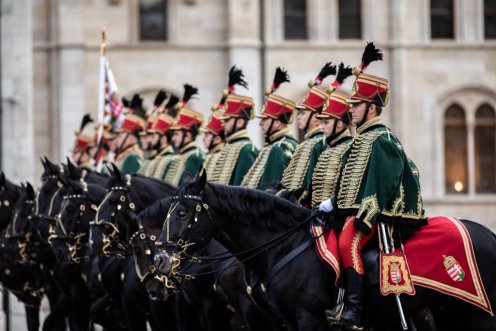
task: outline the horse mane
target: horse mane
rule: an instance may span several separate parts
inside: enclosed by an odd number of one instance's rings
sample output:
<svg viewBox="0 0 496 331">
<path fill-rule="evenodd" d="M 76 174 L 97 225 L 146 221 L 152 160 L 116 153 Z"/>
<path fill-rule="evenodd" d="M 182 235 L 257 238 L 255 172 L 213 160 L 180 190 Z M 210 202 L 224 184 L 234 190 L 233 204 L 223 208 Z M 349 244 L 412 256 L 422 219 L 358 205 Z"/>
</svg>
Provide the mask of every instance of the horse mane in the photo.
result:
<svg viewBox="0 0 496 331">
<path fill-rule="evenodd" d="M 166 197 L 168 198 L 161 199 L 155 202 L 154 204 L 140 212 L 138 216 L 139 220 L 143 225 L 148 224 L 161 227 L 164 221 L 172 201 L 172 197 Z"/>
<path fill-rule="evenodd" d="M 236 186 L 230 186 L 217 184 L 207 183 L 205 192 L 208 196 L 209 202 L 213 202 L 219 205 L 225 213 L 229 215 L 232 219 L 246 224 L 265 227 L 274 230 L 283 230 L 296 225 L 303 221 L 310 216 L 311 211 L 279 197 L 262 191 Z"/>
<path fill-rule="evenodd" d="M 177 191 L 177 188 L 170 184 L 155 178 L 148 177 L 140 174 L 135 174 L 131 176 L 131 185 L 132 199 L 137 208 L 144 208 L 159 199 L 171 196 Z M 118 186 L 126 186 L 126 176 L 122 175 L 123 176 L 111 176 L 107 183 L 107 188 Z M 133 188 L 137 188 L 137 190 L 133 190 Z"/>
</svg>

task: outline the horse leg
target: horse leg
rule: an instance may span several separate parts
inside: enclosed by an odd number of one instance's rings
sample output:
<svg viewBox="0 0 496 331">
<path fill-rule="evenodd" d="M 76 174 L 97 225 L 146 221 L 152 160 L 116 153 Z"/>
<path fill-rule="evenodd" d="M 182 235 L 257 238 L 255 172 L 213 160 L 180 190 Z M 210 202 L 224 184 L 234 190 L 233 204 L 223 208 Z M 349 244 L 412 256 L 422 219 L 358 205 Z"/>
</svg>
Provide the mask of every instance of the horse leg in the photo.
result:
<svg viewBox="0 0 496 331">
<path fill-rule="evenodd" d="M 151 329 L 155 331 L 162 330 L 173 331 L 177 331 L 177 324 L 175 318 L 175 314 L 173 309 L 169 301 L 152 301 L 150 304 L 152 314 L 152 318 L 154 319 L 156 328 Z"/>
<path fill-rule="evenodd" d="M 40 325 L 39 318 L 39 306 L 31 306 L 25 305 L 26 318 L 28 331 L 38 331 Z"/>
<path fill-rule="evenodd" d="M 72 320 L 72 326 L 71 331 L 88 331 L 90 323 L 89 310 L 90 303 L 91 299 L 89 293 L 84 284 L 79 284 L 75 284 L 71 287 L 70 292 L 71 301 L 70 320 Z"/>
<path fill-rule="evenodd" d="M 146 331 L 146 316 L 141 307 L 135 304 L 134 300 L 131 298 L 126 298 L 124 295 L 123 300 L 123 305 L 124 313 L 126 317 L 128 322 L 128 326 L 130 331 Z"/>
<path fill-rule="evenodd" d="M 68 311 L 68 302 L 67 297 L 63 294 L 57 291 L 58 293 L 55 297 L 52 292 L 51 296 L 49 296 L 50 308 L 50 313 L 45 319 L 42 329 L 44 331 L 62 331 L 66 330 L 65 316 L 67 315 Z"/>
</svg>

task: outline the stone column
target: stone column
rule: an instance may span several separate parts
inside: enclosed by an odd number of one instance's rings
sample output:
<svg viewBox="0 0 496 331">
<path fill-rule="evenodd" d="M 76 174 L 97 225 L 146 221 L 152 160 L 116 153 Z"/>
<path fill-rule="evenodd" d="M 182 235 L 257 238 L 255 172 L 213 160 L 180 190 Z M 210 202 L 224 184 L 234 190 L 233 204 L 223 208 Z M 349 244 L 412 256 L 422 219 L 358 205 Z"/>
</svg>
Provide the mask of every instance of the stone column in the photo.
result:
<svg viewBox="0 0 496 331">
<path fill-rule="evenodd" d="M 52 24 L 52 42 L 54 48 L 51 54 L 52 58 L 51 78 L 54 83 L 52 96 L 53 102 L 52 122 L 53 128 L 52 145 L 57 146 L 54 151 L 55 163 L 64 161 L 74 143 L 74 132 L 78 127 L 83 116 L 85 108 L 84 89 L 84 76 L 85 60 L 83 23 L 85 18 L 84 14 L 84 2 L 76 1 L 52 1 Z M 93 101 L 97 108 L 96 97 Z M 96 55 L 94 61 L 99 62 Z M 93 84 L 98 85 L 97 80 Z M 95 39 L 101 38 L 97 35 Z"/>
<path fill-rule="evenodd" d="M 3 151 L 1 168 L 8 178 L 16 182 L 21 181 L 34 181 L 34 162 L 38 162 L 34 159 L 33 136 L 34 127 L 33 118 L 33 93 L 32 84 L 33 80 L 32 37 L 32 0 L 1 0 L 1 32 L 2 52 L 1 56 L 2 74 L 2 98 L 3 118 L 1 131 L 2 137 Z"/>
<path fill-rule="evenodd" d="M 253 96 L 255 103 L 255 107 L 254 111 L 258 114 L 261 108 L 263 98 L 262 91 L 262 55 L 263 49 L 260 40 L 260 2 L 251 0 L 228 0 L 228 51 L 229 67 L 235 64 L 244 70 L 245 78 L 249 85 L 249 92 L 242 87 L 238 87 L 239 94 Z M 250 121 L 248 129 L 253 140 L 257 145 L 261 146 L 263 141 L 261 131 L 257 119 Z"/>
</svg>

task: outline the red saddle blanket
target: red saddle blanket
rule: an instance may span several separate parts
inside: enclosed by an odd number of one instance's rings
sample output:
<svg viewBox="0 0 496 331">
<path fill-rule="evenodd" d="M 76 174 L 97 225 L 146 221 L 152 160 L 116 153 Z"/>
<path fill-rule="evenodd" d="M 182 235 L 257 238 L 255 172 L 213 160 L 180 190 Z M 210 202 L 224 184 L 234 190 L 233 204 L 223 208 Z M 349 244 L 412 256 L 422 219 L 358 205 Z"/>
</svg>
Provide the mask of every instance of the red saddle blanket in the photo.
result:
<svg viewBox="0 0 496 331">
<path fill-rule="evenodd" d="M 492 314 L 491 306 L 479 274 L 471 239 L 464 225 L 457 218 L 440 216 L 428 218 L 428 225 L 422 227 L 404 244 L 404 251 L 410 270 L 412 280 L 414 284 L 435 290 L 445 294 L 459 298 L 477 306 Z M 327 233 L 323 233 L 323 227 L 312 227 L 313 234 L 318 237 L 316 247 L 321 258 L 335 270 L 338 280 L 341 272 L 341 264 L 339 258 L 338 243 L 334 229 Z"/>
</svg>

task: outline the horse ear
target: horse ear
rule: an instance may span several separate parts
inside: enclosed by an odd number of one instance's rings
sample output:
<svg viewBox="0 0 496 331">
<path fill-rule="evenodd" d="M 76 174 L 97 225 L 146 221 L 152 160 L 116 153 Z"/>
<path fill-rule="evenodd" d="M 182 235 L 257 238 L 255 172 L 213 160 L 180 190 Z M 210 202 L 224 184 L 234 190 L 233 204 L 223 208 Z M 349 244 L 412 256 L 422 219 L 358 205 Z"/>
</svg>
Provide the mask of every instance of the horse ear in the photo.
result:
<svg viewBox="0 0 496 331">
<path fill-rule="evenodd" d="M 0 174 L 0 186 L 2 189 L 5 185 L 6 180 L 3 171 L 1 171 Z"/>
<path fill-rule="evenodd" d="M 205 169 L 206 168 L 203 168 L 200 175 L 198 183 L 201 188 L 201 190 L 203 190 L 206 184 L 207 180 L 207 173 Z"/>
<path fill-rule="evenodd" d="M 121 172 L 117 166 L 113 163 L 112 162 L 113 172 L 114 176 L 117 177 L 121 178 Z"/>
<path fill-rule="evenodd" d="M 72 163 L 68 156 L 67 158 L 67 162 L 68 172 L 70 178 L 77 178 L 77 168 L 74 163 Z"/>
<path fill-rule="evenodd" d="M 31 200 L 35 199 L 36 194 L 35 193 L 33 186 L 28 182 L 26 182 L 26 191 L 29 199 Z"/>
<path fill-rule="evenodd" d="M 40 156 L 40 160 L 42 164 L 44 169 L 46 169 L 46 164 L 45 160 L 41 157 Z"/>
</svg>

